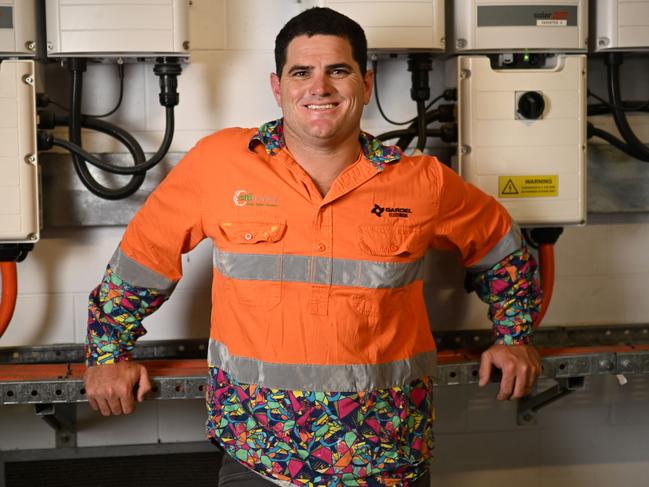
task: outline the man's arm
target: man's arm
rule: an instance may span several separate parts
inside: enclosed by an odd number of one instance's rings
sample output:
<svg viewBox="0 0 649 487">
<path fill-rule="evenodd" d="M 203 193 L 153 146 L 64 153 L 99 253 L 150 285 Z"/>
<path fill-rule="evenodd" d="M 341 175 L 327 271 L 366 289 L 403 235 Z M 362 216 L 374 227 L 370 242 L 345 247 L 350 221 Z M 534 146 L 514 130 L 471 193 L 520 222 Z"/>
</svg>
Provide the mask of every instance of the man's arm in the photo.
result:
<svg viewBox="0 0 649 487">
<path fill-rule="evenodd" d="M 502 370 L 502 379 L 498 399 L 519 398 L 528 393 L 540 371 L 540 361 L 538 355 L 529 342 L 532 331 L 532 322 L 538 312 L 541 294 L 536 277 L 536 263 L 524 245 L 518 228 L 502 205 L 475 187 L 465 182 L 449 168 L 438 165 L 440 186 L 437 237 L 437 246 L 443 248 L 444 242 L 449 242 L 460 251 L 463 265 L 469 269 L 472 287 L 483 301 L 489 304 L 489 316 L 494 326 L 495 344 L 482 355 L 480 373 L 480 385 L 487 384 L 493 365 Z"/>
<path fill-rule="evenodd" d="M 506 257 L 488 270 L 476 273 L 472 276 L 471 283 L 480 299 L 489 304 L 489 317 L 493 323 L 495 344 L 482 354 L 479 374 L 479 386 L 488 384 L 493 365 L 503 372 L 497 399 L 501 400 L 521 398 L 530 393 L 533 385 L 541 372 L 540 357 L 535 348 L 529 344 L 533 329 L 532 324 L 538 313 L 541 300 L 541 291 L 538 283 L 536 270 L 537 266 L 534 258 L 524 244 L 521 248 Z"/>
<path fill-rule="evenodd" d="M 181 255 L 193 249 L 205 236 L 202 221 L 203 211 L 201 197 L 204 192 L 205 169 L 203 165 L 207 159 L 202 154 L 204 143 L 199 143 L 177 165 L 150 196 L 129 225 L 119 246 L 108 266 L 102 282 L 90 295 L 86 352 L 86 364 L 88 368 L 84 376 L 87 396 L 91 407 L 105 415 L 130 413 L 134 410 L 135 400 L 141 401 L 152 387 L 145 367 L 128 360 L 137 339 L 146 333 L 141 321 L 159 308 L 170 295 L 182 275 Z"/>
<path fill-rule="evenodd" d="M 129 361 L 130 353 L 139 337 L 147 333 L 141 321 L 161 306 L 169 295 L 158 290 L 132 286 L 119 277 L 109 264 L 101 284 L 93 290 L 89 297 L 88 326 L 86 338 L 86 360 L 87 370 L 84 376 L 86 392 L 91 408 L 100 411 L 104 416 L 126 414 L 133 412 L 135 405 L 134 391 L 137 387 L 137 401 L 142 402 L 145 394 L 151 390 L 151 384 L 145 367 Z"/>
</svg>

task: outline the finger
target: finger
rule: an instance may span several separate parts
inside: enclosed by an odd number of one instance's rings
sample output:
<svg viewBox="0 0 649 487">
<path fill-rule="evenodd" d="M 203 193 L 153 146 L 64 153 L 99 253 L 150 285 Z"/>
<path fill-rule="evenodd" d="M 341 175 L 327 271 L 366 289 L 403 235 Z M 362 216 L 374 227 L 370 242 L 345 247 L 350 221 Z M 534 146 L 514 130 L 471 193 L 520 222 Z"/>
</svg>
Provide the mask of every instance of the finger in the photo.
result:
<svg viewBox="0 0 649 487">
<path fill-rule="evenodd" d="M 492 367 L 491 356 L 486 352 L 482 354 L 481 359 L 479 371 L 479 386 L 484 387 L 489 381 L 491 373 Z"/>
<path fill-rule="evenodd" d="M 516 377 L 514 389 L 511 399 L 518 399 L 523 397 L 527 395 L 531 387 L 531 381 L 529 380 L 529 376 L 531 367 L 524 365 L 520 365 L 517 369 L 515 377 Z"/>
<path fill-rule="evenodd" d="M 100 411 L 103 416 L 110 416 L 111 414 L 111 409 L 108 403 L 105 399 L 97 399 L 97 403 Z"/>
<path fill-rule="evenodd" d="M 95 411 L 99 411 L 99 406 L 97 402 L 94 398 L 88 397 L 88 402 L 91 409 Z"/>
<path fill-rule="evenodd" d="M 135 403 L 134 399 L 133 394 L 128 394 L 127 396 L 119 398 L 120 406 L 121 410 L 125 414 L 131 414 L 135 409 Z"/>
<path fill-rule="evenodd" d="M 497 400 L 505 400 L 509 399 L 512 395 L 514 388 L 516 376 L 513 370 L 509 367 L 503 367 L 502 370 L 502 379 L 501 379 L 499 392 L 497 396 Z"/>
<path fill-rule="evenodd" d="M 110 413 L 114 415 L 120 415 L 123 413 L 121 404 L 120 399 L 118 396 L 114 396 L 116 397 L 107 398 L 107 403 L 110 410 Z"/>
<path fill-rule="evenodd" d="M 152 385 L 148 375 L 148 370 L 144 367 L 142 367 L 138 384 L 138 388 L 137 397 L 138 402 L 143 402 L 146 394 L 151 391 Z"/>
</svg>

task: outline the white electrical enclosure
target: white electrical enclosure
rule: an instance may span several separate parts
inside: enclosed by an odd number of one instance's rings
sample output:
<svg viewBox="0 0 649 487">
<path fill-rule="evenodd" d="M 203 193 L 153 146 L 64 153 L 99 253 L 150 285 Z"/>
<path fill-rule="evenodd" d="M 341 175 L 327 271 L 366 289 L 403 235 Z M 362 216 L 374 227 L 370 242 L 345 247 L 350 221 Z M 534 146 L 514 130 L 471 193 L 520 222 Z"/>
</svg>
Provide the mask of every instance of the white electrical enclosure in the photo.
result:
<svg viewBox="0 0 649 487">
<path fill-rule="evenodd" d="M 458 94 L 459 130 L 458 153 L 459 172 L 463 178 L 494 197 L 507 208 L 514 220 L 521 224 L 533 226 L 583 224 L 586 218 L 586 55 L 558 55 L 553 58 L 554 66 L 541 69 L 493 69 L 487 56 L 460 56 L 458 60 Z"/>
<path fill-rule="evenodd" d="M 588 26 L 588 0 L 452 0 L 452 17 L 447 28 L 450 32 L 449 49 L 454 52 L 463 53 L 494 51 L 510 52 L 529 50 L 552 52 L 582 52 L 587 50 Z"/>
<path fill-rule="evenodd" d="M 368 47 L 370 51 L 404 52 L 412 50 L 422 50 L 445 51 L 445 11 L 444 0 L 396 0 L 388 1 L 366 0 L 320 0 L 320 6 L 329 7 L 351 18 L 360 24 L 364 30 L 368 41 Z"/>
<path fill-rule="evenodd" d="M 40 227 L 40 217 L 36 133 L 35 93 L 34 62 L 30 60 L 5 60 L 0 63 L 0 146 L 0 243 L 33 243 L 39 239 Z"/>
<path fill-rule="evenodd" d="M 0 56 L 4 57 L 8 56 L 13 57 L 34 57 L 36 49 L 36 19 L 35 4 L 36 0 L 0 0 Z"/>
<path fill-rule="evenodd" d="M 634 50 L 649 51 L 649 0 L 596 0 L 593 14 L 595 18 L 594 26 L 595 32 L 592 33 L 592 47 L 594 51 L 625 50 Z"/>
<path fill-rule="evenodd" d="M 188 56 L 188 0 L 45 0 L 48 49 L 48 57 L 115 57 Z"/>
</svg>

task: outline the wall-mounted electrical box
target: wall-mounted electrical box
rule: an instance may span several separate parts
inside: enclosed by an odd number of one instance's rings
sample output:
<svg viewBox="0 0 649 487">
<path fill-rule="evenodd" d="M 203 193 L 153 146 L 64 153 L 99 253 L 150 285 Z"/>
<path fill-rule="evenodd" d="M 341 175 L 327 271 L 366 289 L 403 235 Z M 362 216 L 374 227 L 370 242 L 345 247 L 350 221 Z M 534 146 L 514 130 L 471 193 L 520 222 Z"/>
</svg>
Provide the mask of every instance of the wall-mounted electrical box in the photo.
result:
<svg viewBox="0 0 649 487">
<path fill-rule="evenodd" d="M 372 51 L 401 52 L 416 50 L 422 50 L 445 51 L 445 9 L 444 0 L 397 0 L 387 1 L 365 0 L 320 0 L 320 6 L 329 7 L 357 21 L 364 29 L 368 42 L 368 48 Z"/>
<path fill-rule="evenodd" d="M 508 52 L 519 52 L 527 50 L 553 52 L 579 52 L 587 50 L 588 24 L 588 0 L 452 0 L 449 9 L 447 26 L 449 50 L 458 53 L 487 52 L 499 51 Z"/>
<path fill-rule="evenodd" d="M 586 218 L 586 55 L 541 55 L 531 66 L 523 53 L 519 58 L 505 59 L 501 56 L 459 56 L 458 61 L 458 99 L 459 127 L 458 156 L 459 172 L 465 179 L 497 199 L 521 225 L 554 225 L 583 224 Z"/>
<path fill-rule="evenodd" d="M 35 79 L 34 62 L 30 60 L 5 60 L 0 63 L 0 138 L 0 243 L 33 243 L 39 239 L 40 223 L 36 134 L 35 92 Z"/>
<path fill-rule="evenodd" d="M 36 0 L 0 0 L 0 57 L 34 57 L 36 49 L 36 19 L 35 4 Z"/>
<path fill-rule="evenodd" d="M 188 0 L 139 0 L 135 2 L 124 0 L 45 0 L 48 56 L 55 57 L 115 57 L 188 56 Z"/>
<path fill-rule="evenodd" d="M 632 50 L 649 51 L 649 0 L 596 0 L 592 14 L 595 20 L 590 27 L 595 31 L 591 33 L 593 51 L 626 50 Z"/>
</svg>

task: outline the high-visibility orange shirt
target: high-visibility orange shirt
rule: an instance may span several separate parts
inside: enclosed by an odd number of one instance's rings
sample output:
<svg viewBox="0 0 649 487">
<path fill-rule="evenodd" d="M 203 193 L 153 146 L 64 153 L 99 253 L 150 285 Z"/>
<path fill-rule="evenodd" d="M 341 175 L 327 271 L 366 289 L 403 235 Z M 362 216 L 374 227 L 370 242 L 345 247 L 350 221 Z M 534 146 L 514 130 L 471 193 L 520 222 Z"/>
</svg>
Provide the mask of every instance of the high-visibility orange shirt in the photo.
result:
<svg viewBox="0 0 649 487">
<path fill-rule="evenodd" d="M 208 360 L 213 381 L 222 385 L 210 388 L 211 434 L 238 460 L 276 480 L 290 480 L 305 485 L 318 485 L 302 468 L 249 450 L 252 436 L 268 438 L 269 429 L 259 414 L 248 411 L 245 423 L 250 429 L 236 435 L 228 430 L 224 402 L 238 410 L 253 388 L 260 401 L 292 391 L 292 398 L 317 394 L 362 396 L 373 391 L 409 391 L 405 411 L 388 413 L 416 417 L 409 441 L 418 445 L 418 460 L 399 461 L 399 453 L 381 453 L 382 462 L 348 473 L 356 480 L 372 476 L 404 480 L 418 475 L 430 454 L 432 403 L 419 407 L 423 397 L 432 390 L 431 377 L 435 362 L 435 347 L 423 298 L 423 258 L 428 249 L 458 250 L 463 264 L 477 273 L 488 271 L 521 248 L 520 234 L 503 207 L 430 156 L 409 157 L 361 133 L 358 158 L 337 177 L 325 197 L 283 144 L 281 120 L 256 129 L 227 129 L 201 140 L 158 187 L 132 221 L 110 263 L 108 276 L 95 294 L 90 317 L 100 324 L 89 333 L 88 364 L 119 361 L 142 331 L 140 321 L 169 295 L 182 275 L 181 256 L 207 237 L 213 241 L 212 317 Z M 535 298 L 521 297 L 520 319 L 503 318 L 503 333 L 528 334 L 527 320 Z M 106 312 L 105 304 L 112 296 L 133 304 L 131 311 Z M 348 465 L 334 468 L 347 451 L 336 451 L 329 469 L 343 476 Z M 232 383 L 239 387 L 227 403 L 223 393 Z M 306 447 L 295 446 L 295 456 Z"/>
</svg>

